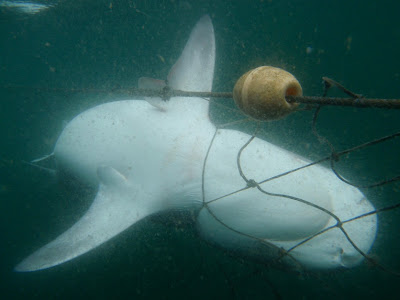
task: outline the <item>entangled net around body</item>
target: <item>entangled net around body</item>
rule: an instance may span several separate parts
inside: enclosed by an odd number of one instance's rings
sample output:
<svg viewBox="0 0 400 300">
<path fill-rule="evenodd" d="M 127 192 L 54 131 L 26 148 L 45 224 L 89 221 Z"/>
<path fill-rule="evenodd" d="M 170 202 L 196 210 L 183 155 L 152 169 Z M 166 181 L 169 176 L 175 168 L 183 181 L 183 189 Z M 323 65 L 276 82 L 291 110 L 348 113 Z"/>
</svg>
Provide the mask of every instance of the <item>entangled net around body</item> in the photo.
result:
<svg viewBox="0 0 400 300">
<path fill-rule="evenodd" d="M 400 174 L 374 182 L 366 184 L 358 184 L 344 178 L 336 168 L 336 164 L 340 161 L 342 157 L 356 151 L 361 151 L 375 145 L 384 143 L 395 139 L 400 136 L 400 131 L 353 146 L 346 149 L 338 149 L 326 138 L 318 133 L 318 118 L 323 105 L 319 104 L 317 106 L 305 108 L 314 110 L 311 130 L 314 136 L 321 145 L 329 146 L 330 154 L 314 161 L 294 169 L 280 173 L 262 180 L 257 181 L 252 178 L 247 176 L 243 170 L 241 159 L 242 154 L 246 149 L 260 133 L 262 124 L 260 121 L 249 118 L 217 126 L 213 137 L 210 143 L 206 157 L 203 163 L 202 186 L 202 195 L 203 207 L 216 221 L 227 229 L 232 231 L 247 238 L 252 239 L 268 247 L 275 247 L 279 255 L 273 259 L 272 264 L 279 263 L 285 258 L 289 258 L 297 268 L 297 270 L 303 271 L 303 267 L 291 254 L 295 249 L 303 246 L 317 237 L 335 229 L 339 229 L 343 235 L 355 250 L 364 257 L 367 262 L 381 270 L 396 276 L 400 276 L 399 272 L 385 265 L 378 263 L 375 258 L 359 248 L 353 237 L 345 230 L 344 225 L 373 215 L 380 214 L 400 208 L 400 202 L 386 206 L 374 202 L 374 205 L 380 207 L 347 219 L 342 219 L 329 210 L 310 201 L 288 194 L 272 192 L 262 186 L 264 183 L 271 182 L 277 179 L 323 163 L 328 163 L 332 173 L 340 180 L 347 184 L 360 189 L 371 189 L 388 185 L 400 180 Z M 314 208 L 328 215 L 335 220 L 335 224 L 328 226 L 321 230 L 299 241 L 293 246 L 288 249 L 279 248 L 270 243 L 267 239 L 254 236 L 234 228 L 224 222 L 213 210 L 210 205 L 225 198 L 235 194 L 244 192 L 249 189 L 256 189 L 262 194 L 282 199 L 289 199 Z M 256 122 L 256 128 L 248 141 L 244 143 L 237 155 L 237 171 L 243 180 L 243 186 L 226 194 L 213 199 L 206 198 L 206 189 L 207 183 L 205 177 L 207 170 L 207 160 L 209 155 L 213 150 L 213 145 L 218 138 L 218 131 L 241 122 Z M 324 77 L 325 86 L 324 97 L 331 86 L 336 86 L 345 93 L 355 98 L 363 96 L 351 92 L 333 80 Z"/>
</svg>

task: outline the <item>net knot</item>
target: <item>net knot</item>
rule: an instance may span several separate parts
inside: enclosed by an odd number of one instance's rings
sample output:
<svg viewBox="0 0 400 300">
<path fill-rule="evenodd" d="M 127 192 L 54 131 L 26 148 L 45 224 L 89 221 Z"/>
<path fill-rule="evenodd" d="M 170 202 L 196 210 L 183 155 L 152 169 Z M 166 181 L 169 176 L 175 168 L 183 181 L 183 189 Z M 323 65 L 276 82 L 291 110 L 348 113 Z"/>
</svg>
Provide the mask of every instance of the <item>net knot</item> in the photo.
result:
<svg viewBox="0 0 400 300">
<path fill-rule="evenodd" d="M 339 157 L 338 153 L 334 152 L 332 152 L 331 157 L 333 160 L 333 161 L 338 162 L 339 161 Z"/>
<path fill-rule="evenodd" d="M 251 179 L 250 179 L 248 180 L 247 181 L 247 187 L 249 188 L 253 188 L 258 186 L 258 184 L 255 180 Z"/>
</svg>

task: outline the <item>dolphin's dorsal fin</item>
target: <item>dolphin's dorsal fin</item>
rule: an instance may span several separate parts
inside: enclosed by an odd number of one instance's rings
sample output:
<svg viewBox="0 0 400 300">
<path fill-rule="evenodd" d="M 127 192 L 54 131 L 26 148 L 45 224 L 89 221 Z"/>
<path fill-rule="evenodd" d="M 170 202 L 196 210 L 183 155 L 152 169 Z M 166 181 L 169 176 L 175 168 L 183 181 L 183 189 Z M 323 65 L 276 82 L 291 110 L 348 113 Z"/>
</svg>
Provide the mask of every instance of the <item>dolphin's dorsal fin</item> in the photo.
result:
<svg viewBox="0 0 400 300">
<path fill-rule="evenodd" d="M 211 91 L 214 72 L 215 56 L 215 45 L 214 32 L 211 20 L 209 16 L 205 14 L 197 23 L 195 27 L 192 31 L 188 41 L 181 55 L 178 60 L 171 69 L 168 78 L 168 85 L 174 89 L 189 91 Z"/>
<path fill-rule="evenodd" d="M 166 84 L 164 80 L 160 80 L 147 77 L 141 77 L 140 79 L 139 77 L 138 85 L 139 89 L 145 89 L 156 90 L 161 91 L 165 86 L 166 88 Z M 167 101 L 160 99 L 162 98 L 156 97 L 145 97 L 145 99 L 148 103 L 162 111 L 166 111 L 168 107 L 168 105 Z"/>
<path fill-rule="evenodd" d="M 215 54 L 215 44 L 214 31 L 210 17 L 205 14 L 197 23 L 192 31 L 189 39 L 181 55 L 170 71 L 167 78 L 168 86 L 173 89 L 187 91 L 199 91 L 210 92 L 212 89 L 212 83 L 214 74 Z M 177 107 L 187 115 L 191 113 L 208 116 L 208 102 L 203 100 L 195 99 L 180 98 L 172 98 L 168 101 L 165 101 L 160 98 L 146 98 L 145 100 L 161 110 L 166 111 Z M 165 81 L 143 77 L 139 79 L 139 88 L 152 89 L 163 89 L 166 85 Z"/>
</svg>

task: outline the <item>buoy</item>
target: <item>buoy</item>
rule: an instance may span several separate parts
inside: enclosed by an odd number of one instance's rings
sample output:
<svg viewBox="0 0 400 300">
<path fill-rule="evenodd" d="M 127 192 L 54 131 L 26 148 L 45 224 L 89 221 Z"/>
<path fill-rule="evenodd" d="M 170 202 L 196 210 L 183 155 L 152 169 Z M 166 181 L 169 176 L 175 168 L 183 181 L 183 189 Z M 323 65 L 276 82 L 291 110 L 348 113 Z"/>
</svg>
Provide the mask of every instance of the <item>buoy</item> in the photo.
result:
<svg viewBox="0 0 400 300">
<path fill-rule="evenodd" d="M 267 121 L 280 119 L 289 114 L 297 108 L 299 104 L 286 102 L 285 96 L 302 96 L 302 89 L 300 84 L 294 76 L 288 72 L 282 69 L 269 66 L 262 66 L 249 71 L 240 77 L 236 83 L 233 92 L 233 97 L 236 104 L 246 115 L 258 120 Z"/>
</svg>

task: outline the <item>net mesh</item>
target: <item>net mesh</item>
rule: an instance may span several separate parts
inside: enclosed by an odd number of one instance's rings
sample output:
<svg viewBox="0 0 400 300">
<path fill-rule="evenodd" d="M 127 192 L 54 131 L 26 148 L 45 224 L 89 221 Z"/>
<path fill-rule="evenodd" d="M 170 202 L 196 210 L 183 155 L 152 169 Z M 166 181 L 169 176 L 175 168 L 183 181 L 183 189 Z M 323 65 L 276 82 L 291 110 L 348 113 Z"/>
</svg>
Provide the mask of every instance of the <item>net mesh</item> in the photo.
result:
<svg viewBox="0 0 400 300">
<path fill-rule="evenodd" d="M 376 208 L 361 214 L 355 215 L 350 218 L 342 219 L 331 211 L 308 200 L 282 193 L 274 193 L 263 187 L 264 183 L 273 181 L 316 165 L 325 164 L 338 179 L 346 184 L 359 189 L 364 193 L 370 194 L 379 189 L 389 189 L 396 190 L 396 184 L 400 179 L 399 175 L 390 176 L 384 175 L 385 179 L 381 179 L 366 183 L 346 179 L 337 168 L 342 161 L 348 162 L 348 156 L 353 153 L 359 153 L 377 145 L 383 145 L 395 141 L 399 137 L 400 132 L 396 132 L 358 144 L 342 150 L 327 138 L 319 133 L 318 127 L 322 105 L 304 107 L 304 109 L 313 111 L 311 130 L 314 137 L 321 147 L 329 148 L 329 154 L 304 165 L 258 181 L 247 176 L 243 170 L 241 158 L 243 154 L 256 137 L 262 136 L 264 124 L 248 118 L 223 124 L 217 126 L 203 165 L 202 188 L 202 195 L 203 207 L 219 224 L 241 236 L 257 241 L 267 247 L 275 247 L 278 254 L 271 263 L 279 263 L 288 257 L 297 267 L 300 272 L 305 270 L 301 263 L 291 255 L 294 250 L 305 245 L 317 237 L 325 234 L 334 229 L 339 229 L 344 237 L 359 254 L 363 256 L 368 264 L 394 276 L 400 276 L 400 272 L 396 269 L 379 262 L 374 255 L 362 250 L 353 236 L 348 233 L 344 225 L 378 214 L 383 215 L 396 210 L 400 207 L 400 203 L 396 202 L 387 205 L 383 202 L 374 204 Z M 260 193 L 266 195 L 298 202 L 312 207 L 323 212 L 335 220 L 335 224 L 328 226 L 314 234 L 299 241 L 293 246 L 286 248 L 275 246 L 267 240 L 234 228 L 222 220 L 210 205 L 232 195 L 244 192 L 249 189 L 256 189 Z M 221 129 L 233 127 L 237 127 L 237 123 L 248 123 L 255 122 L 255 129 L 248 140 L 237 153 L 237 170 L 243 181 L 243 187 L 213 199 L 208 199 L 206 195 L 207 181 L 206 183 L 207 160 L 210 153 Z M 323 96 L 327 95 L 328 89 L 335 86 L 348 95 L 356 98 L 363 97 L 350 91 L 335 81 L 324 77 L 325 88 Z M 227 108 L 223 105 L 213 100 L 213 104 Z M 229 110 L 235 111 L 235 108 L 228 107 Z"/>
</svg>

